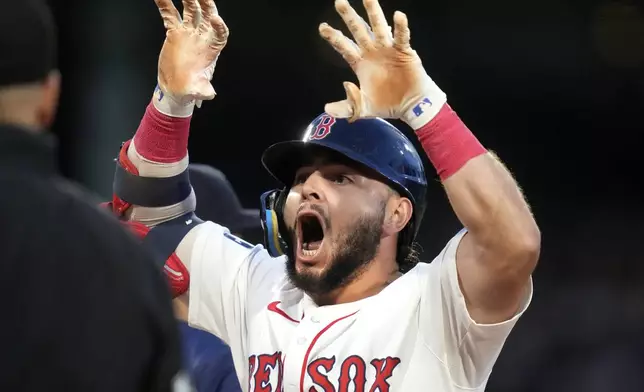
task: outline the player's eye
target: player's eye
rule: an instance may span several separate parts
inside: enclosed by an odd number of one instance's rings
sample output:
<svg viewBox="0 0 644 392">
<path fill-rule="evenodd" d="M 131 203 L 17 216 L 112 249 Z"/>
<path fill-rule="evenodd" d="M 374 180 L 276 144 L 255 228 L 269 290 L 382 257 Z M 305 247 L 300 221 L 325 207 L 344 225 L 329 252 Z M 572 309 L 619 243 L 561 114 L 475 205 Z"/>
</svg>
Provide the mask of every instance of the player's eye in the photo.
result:
<svg viewBox="0 0 644 392">
<path fill-rule="evenodd" d="M 305 182 L 309 175 L 308 173 L 302 173 L 304 172 L 296 174 L 293 185 L 300 185 Z"/>
<path fill-rule="evenodd" d="M 343 184 L 347 184 L 352 182 L 351 178 L 345 175 L 332 175 L 334 176 L 330 176 L 330 180 L 336 184 L 343 185 Z"/>
</svg>

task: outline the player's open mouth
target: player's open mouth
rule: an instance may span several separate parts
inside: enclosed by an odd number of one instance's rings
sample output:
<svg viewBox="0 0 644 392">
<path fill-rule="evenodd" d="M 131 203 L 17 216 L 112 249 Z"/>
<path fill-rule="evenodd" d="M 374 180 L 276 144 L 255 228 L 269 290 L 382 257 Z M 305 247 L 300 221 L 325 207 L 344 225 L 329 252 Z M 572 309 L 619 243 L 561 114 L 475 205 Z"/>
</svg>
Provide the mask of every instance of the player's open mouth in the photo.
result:
<svg viewBox="0 0 644 392">
<path fill-rule="evenodd" d="M 311 261 L 321 250 L 324 237 L 323 219 L 315 211 L 308 211 L 301 213 L 298 217 L 298 248 L 299 258 L 303 261 Z"/>
</svg>

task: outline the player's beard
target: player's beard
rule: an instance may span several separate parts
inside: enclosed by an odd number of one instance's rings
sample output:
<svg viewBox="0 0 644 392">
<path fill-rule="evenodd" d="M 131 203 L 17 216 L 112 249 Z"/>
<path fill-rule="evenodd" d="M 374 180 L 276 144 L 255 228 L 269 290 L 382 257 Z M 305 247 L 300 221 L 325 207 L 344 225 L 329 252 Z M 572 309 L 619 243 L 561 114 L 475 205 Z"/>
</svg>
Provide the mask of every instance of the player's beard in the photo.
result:
<svg viewBox="0 0 644 392">
<path fill-rule="evenodd" d="M 294 250 L 289 249 L 286 265 L 287 274 L 293 285 L 310 295 L 323 295 L 348 285 L 360 276 L 377 254 L 383 230 L 382 226 L 385 214 L 384 204 L 375 215 L 360 217 L 353 226 L 346 229 L 347 235 L 342 236 L 338 241 L 334 241 L 335 250 L 330 261 L 321 274 L 302 272 L 297 271 L 294 254 Z"/>
</svg>

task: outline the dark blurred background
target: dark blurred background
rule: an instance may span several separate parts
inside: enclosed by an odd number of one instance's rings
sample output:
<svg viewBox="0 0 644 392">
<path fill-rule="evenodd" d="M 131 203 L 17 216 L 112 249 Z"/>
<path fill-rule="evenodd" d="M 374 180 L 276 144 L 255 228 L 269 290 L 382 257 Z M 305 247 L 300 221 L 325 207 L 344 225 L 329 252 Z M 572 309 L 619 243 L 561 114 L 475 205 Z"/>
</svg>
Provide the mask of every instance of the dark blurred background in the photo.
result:
<svg viewBox="0 0 644 392">
<path fill-rule="evenodd" d="M 535 1 L 479 0 L 380 0 L 388 16 L 398 9 L 409 15 L 413 47 L 419 52 L 430 75 L 448 95 L 451 104 L 485 145 L 496 152 L 513 172 L 532 205 L 543 234 L 542 258 L 535 276 L 535 296 L 531 307 L 510 336 L 486 390 L 494 392 L 644 391 L 644 261 L 639 247 L 644 237 L 644 194 L 642 190 L 644 133 L 640 114 L 644 104 L 644 4 L 633 2 L 550 0 Z M 317 35 L 317 25 L 324 20 L 337 27 L 342 26 L 330 0 L 217 0 L 218 9 L 231 30 L 230 40 L 217 65 L 213 83 L 219 96 L 196 111 L 192 123 L 190 145 L 191 161 L 214 165 L 226 173 L 248 207 L 256 207 L 260 192 L 276 186 L 260 164 L 261 153 L 270 143 L 299 136 L 306 124 L 323 110 L 324 103 L 343 98 L 342 80 L 355 80 L 349 68 Z M 65 174 L 85 184 L 105 199 L 110 195 L 113 161 L 121 142 L 132 136 L 155 87 L 157 59 L 164 37 L 164 29 L 153 0 L 113 0 L 108 2 L 68 0 L 53 1 L 59 26 L 63 91 L 60 115 L 54 129 L 60 139 L 61 163 Z M 429 194 L 430 203 L 420 237 L 424 259 L 430 262 L 459 227 L 437 179 Z"/>
</svg>

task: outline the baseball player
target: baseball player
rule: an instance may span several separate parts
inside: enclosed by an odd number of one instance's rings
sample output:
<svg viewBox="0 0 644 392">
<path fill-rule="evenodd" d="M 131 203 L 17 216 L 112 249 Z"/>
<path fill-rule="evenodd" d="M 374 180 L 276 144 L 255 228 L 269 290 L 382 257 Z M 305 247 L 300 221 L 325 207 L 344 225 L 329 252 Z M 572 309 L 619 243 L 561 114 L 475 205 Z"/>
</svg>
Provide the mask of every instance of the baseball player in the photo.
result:
<svg viewBox="0 0 644 392">
<path fill-rule="evenodd" d="M 540 253 L 540 232 L 516 182 L 501 162 L 483 147 L 446 102 L 446 95 L 428 76 L 411 44 L 406 15 L 396 11 L 391 30 L 376 0 L 364 0 L 369 22 L 364 22 L 346 0 L 336 0 L 335 7 L 353 35 L 354 41 L 324 23 L 319 32 L 343 57 L 356 73 L 360 86 L 345 81 L 346 99 L 325 105 L 325 112 L 311 122 L 301 139 L 272 145 L 261 158 L 266 169 L 285 186 L 261 197 L 267 246 L 254 246 L 230 234 L 228 229 L 214 222 L 201 223 L 188 232 L 177 249 L 177 258 L 164 266 L 176 294 L 189 293 L 189 323 L 218 335 L 231 346 L 237 374 L 247 391 L 483 391 L 506 338 L 531 301 L 532 291 L 531 275 Z M 216 95 L 210 83 L 218 56 L 225 45 L 229 33 L 212 0 L 185 0 L 182 17 L 169 0 L 156 0 L 168 34 L 159 58 L 158 88 L 133 139 L 123 146 L 118 164 L 158 197 L 134 202 L 116 191 L 113 205 L 129 219 L 154 224 L 193 210 L 195 201 L 186 175 L 188 130 L 194 107 Z M 409 257 L 424 212 L 427 183 L 421 159 L 408 139 L 382 117 L 400 119 L 410 125 L 440 177 L 454 211 L 464 226 L 430 264 L 414 264 Z"/>
</svg>

